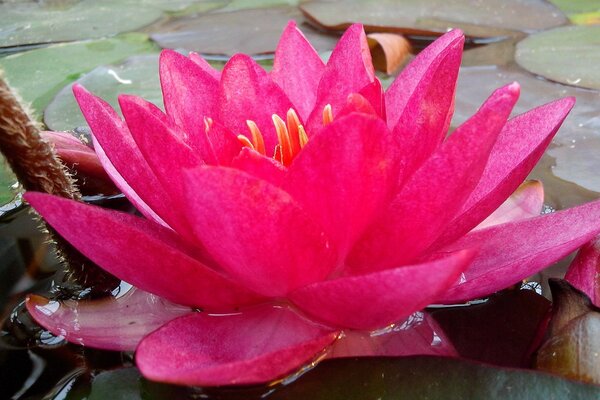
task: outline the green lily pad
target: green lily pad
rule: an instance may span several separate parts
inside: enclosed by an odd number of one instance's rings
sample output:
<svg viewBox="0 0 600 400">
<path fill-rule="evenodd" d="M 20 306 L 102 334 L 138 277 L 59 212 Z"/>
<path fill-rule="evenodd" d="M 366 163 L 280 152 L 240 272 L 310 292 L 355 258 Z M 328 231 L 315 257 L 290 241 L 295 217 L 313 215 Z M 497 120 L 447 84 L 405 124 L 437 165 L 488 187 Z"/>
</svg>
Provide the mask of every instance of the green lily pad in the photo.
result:
<svg viewBox="0 0 600 400">
<path fill-rule="evenodd" d="M 550 0 L 554 4 L 567 14 L 573 24 L 584 25 L 600 24 L 600 3 L 596 0 Z"/>
<path fill-rule="evenodd" d="M 7 47 L 32 44 L 98 38 L 135 30 L 154 22 L 162 16 L 162 11 L 154 7 L 144 6 L 128 1 L 122 2 L 114 0 L 84 0 L 58 8 L 54 2 L 25 2 L 0 4 L 0 47 Z"/>
<path fill-rule="evenodd" d="M 566 18 L 555 6 L 542 0 L 525 1 L 521 0 L 457 0 L 453 1 L 439 0 L 422 1 L 418 0 L 405 0 L 400 2 L 395 0 L 349 0 L 334 2 L 324 0 L 308 2 L 300 7 L 309 18 L 323 28 L 337 30 L 345 28 L 349 23 L 362 22 L 368 30 L 389 30 L 412 34 L 430 34 L 434 32 L 441 33 L 452 27 L 461 27 L 469 36 L 498 36 L 498 29 L 503 30 L 523 31 L 540 30 L 562 25 L 567 22 Z"/>
<path fill-rule="evenodd" d="M 235 11 L 245 9 L 251 9 L 272 7 L 289 5 L 287 6 L 297 6 L 300 2 L 300 0 L 232 0 L 228 5 L 219 11 Z"/>
<path fill-rule="evenodd" d="M 13 187 L 17 182 L 16 178 L 10 169 L 7 165 L 4 158 L 0 153 L 0 216 L 2 213 L 2 209 L 14 201 L 17 195 Z"/>
<path fill-rule="evenodd" d="M 84 73 L 99 65 L 116 62 L 130 55 L 157 51 L 156 46 L 148 40 L 146 35 L 138 33 L 129 33 L 113 38 L 81 42 L 54 45 L 48 47 L 11 55 L 0 59 L 0 68 L 4 69 L 6 78 L 11 86 L 17 90 L 25 102 L 30 103 L 37 112 L 41 113 L 57 92 L 67 84 L 74 81 Z"/>
<path fill-rule="evenodd" d="M 277 7 L 275 8 L 250 9 L 228 12 L 221 12 L 176 19 L 162 25 L 158 31 L 154 32 L 151 36 L 161 47 L 166 48 L 191 50 L 206 54 L 232 55 L 236 53 L 257 54 L 274 53 L 280 36 L 289 20 L 296 20 L 300 26 L 305 19 L 296 7 Z M 300 27 L 313 45 L 318 51 L 331 50 L 336 45 L 337 37 L 323 34 L 306 24 Z"/>
<path fill-rule="evenodd" d="M 566 84 L 585 88 L 600 89 L 600 75 L 597 70 L 600 63 L 600 26 L 567 26 L 535 34 L 530 36 L 517 44 L 515 58 L 519 65 L 531 72 L 551 80 Z"/>
</svg>

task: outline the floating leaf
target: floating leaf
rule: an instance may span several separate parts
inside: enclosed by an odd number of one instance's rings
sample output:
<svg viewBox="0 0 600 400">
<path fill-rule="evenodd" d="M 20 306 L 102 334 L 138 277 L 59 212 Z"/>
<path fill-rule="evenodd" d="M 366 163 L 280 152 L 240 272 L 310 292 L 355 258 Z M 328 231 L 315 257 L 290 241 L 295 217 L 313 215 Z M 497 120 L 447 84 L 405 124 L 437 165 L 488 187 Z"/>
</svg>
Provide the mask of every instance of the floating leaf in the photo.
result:
<svg viewBox="0 0 600 400">
<path fill-rule="evenodd" d="M 600 26 L 567 26 L 531 35 L 517 44 L 515 56 L 517 63 L 530 72 L 561 83 L 585 88 L 600 89 L 600 75 L 597 68 L 600 63 Z"/>
<path fill-rule="evenodd" d="M 138 33 L 130 33 L 113 38 L 82 42 L 54 45 L 48 47 L 11 55 L 0 59 L 0 67 L 6 71 L 5 75 L 10 85 L 17 90 L 25 101 L 31 103 L 34 109 L 40 114 L 53 97 L 62 87 L 75 80 L 82 74 L 99 65 L 113 63 L 133 54 L 145 53 L 158 50 L 146 35 Z"/>
<path fill-rule="evenodd" d="M 546 341 L 538 351 L 536 362 L 536 368 L 588 383 L 600 384 L 600 323 L 600 310 L 591 304 L 590 299 L 582 292 L 574 288 L 565 281 L 551 280 L 550 284 L 554 301 L 552 319 L 548 327 L 548 337 Z"/>
<path fill-rule="evenodd" d="M 121 2 L 114 0 L 83 0 L 64 7 L 54 7 L 46 2 L 22 2 L 15 4 L 10 3 L 0 4 L 0 47 L 5 47 L 32 44 L 98 38 L 135 30 L 151 23 L 161 17 L 162 13 L 158 8 L 150 7 L 143 7 L 130 1 Z"/>
<path fill-rule="evenodd" d="M 583 25 L 600 24 L 600 3 L 596 0 L 549 0 L 567 14 L 569 18 L 574 24 Z"/>
<path fill-rule="evenodd" d="M 473 114 L 495 88 L 517 81 L 521 86 L 521 96 L 514 110 L 517 114 L 560 97 L 574 96 L 578 99 L 576 105 L 564 122 L 547 153 L 555 159 L 554 163 L 551 159 L 543 160 L 531 177 L 535 179 L 540 178 L 544 183 L 547 201 L 557 208 L 567 207 L 597 198 L 598 194 L 586 191 L 581 188 L 600 192 L 600 157 L 600 92 L 576 88 L 538 79 L 514 66 L 508 67 L 490 65 L 485 66 L 461 68 L 456 98 L 456 108 L 452 125 L 457 126 Z M 579 187 L 567 182 L 576 183 Z"/>
<path fill-rule="evenodd" d="M 298 0 L 233 0 L 225 7 L 221 11 L 233 11 L 245 9 L 263 8 L 287 5 L 290 6 L 297 6 L 300 1 Z"/>
<path fill-rule="evenodd" d="M 540 325 L 545 321 L 551 303 L 544 297 L 530 290 L 508 290 L 493 296 L 486 303 L 457 308 L 434 310 L 431 315 L 440 325 L 443 331 L 462 357 L 503 366 L 526 367 L 530 365 L 531 350 L 537 339 Z"/>
<path fill-rule="evenodd" d="M 411 34 L 430 34 L 434 32 L 441 33 L 452 27 L 461 27 L 469 36 L 499 36 L 500 31 L 513 30 L 532 31 L 563 25 L 567 20 L 556 7 L 542 0 L 497 0 L 493 1 L 463 0 L 455 1 L 433 0 L 425 2 L 420 0 L 407 0 L 400 2 L 393 0 L 346 0 L 337 2 L 323 1 L 315 1 L 302 5 L 301 8 L 313 22 L 326 29 L 342 30 L 354 21 L 363 23 L 368 31 L 393 31 Z"/>
<path fill-rule="evenodd" d="M 162 26 L 160 31 L 152 34 L 152 38 L 163 48 L 182 48 L 208 54 L 221 54 L 230 55 L 240 52 L 251 54 L 273 53 L 277 45 L 279 36 L 290 19 L 295 19 L 300 26 L 304 19 L 296 7 L 276 7 L 278 8 L 251 9 L 229 12 L 223 12 L 183 18 L 171 21 Z M 332 49 L 336 42 L 336 38 L 322 34 L 308 26 L 303 26 L 302 30 L 316 49 L 320 51 Z"/>
</svg>

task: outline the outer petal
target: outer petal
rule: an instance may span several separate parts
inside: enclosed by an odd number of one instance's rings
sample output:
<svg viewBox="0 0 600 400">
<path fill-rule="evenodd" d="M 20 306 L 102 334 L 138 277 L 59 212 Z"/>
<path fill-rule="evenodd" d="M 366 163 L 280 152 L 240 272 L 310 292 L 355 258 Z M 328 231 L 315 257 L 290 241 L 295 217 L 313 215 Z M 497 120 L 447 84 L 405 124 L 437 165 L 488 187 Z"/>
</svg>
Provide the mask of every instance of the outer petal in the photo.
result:
<svg viewBox="0 0 600 400">
<path fill-rule="evenodd" d="M 277 136 L 271 115 L 276 114 L 285 119 L 287 111 L 292 108 L 292 104 L 281 88 L 271 80 L 270 76 L 248 55 L 238 54 L 232 57 L 225 66 L 222 73 L 222 77 L 219 89 L 219 121 L 236 134 L 241 134 L 249 136 L 249 132 L 246 121 L 251 120 L 255 122 L 263 135 L 268 154 L 272 154 L 277 143 Z"/>
<path fill-rule="evenodd" d="M 141 342 L 136 353 L 136 363 L 146 378 L 165 382 L 188 385 L 222 385 L 263 383 L 279 378 L 308 363 L 336 339 L 337 333 L 308 321 L 286 308 L 267 306 L 248 310 L 240 314 L 216 315 L 197 313 L 174 320 L 150 335 Z"/>
<path fill-rule="evenodd" d="M 34 319 L 41 325 L 57 336 L 62 336 L 69 342 L 90 347 L 121 351 L 133 351 L 144 336 L 171 320 L 191 312 L 190 308 L 176 305 L 149 293 L 133 288 L 123 295 L 94 300 L 75 301 L 77 300 L 51 301 L 38 295 L 29 295 L 26 300 L 27 309 Z"/>
<path fill-rule="evenodd" d="M 93 95 L 79 85 L 75 84 L 73 90 L 76 99 L 96 139 L 100 146 L 93 145 L 105 169 L 107 164 L 102 159 L 107 155 L 110 162 L 107 171 L 115 183 L 132 201 L 136 206 L 140 205 L 139 199 L 148 206 L 139 208 L 146 216 L 158 215 L 170 225 L 173 221 L 170 217 L 175 215 L 170 207 L 170 200 L 167 192 L 156 188 L 163 188 L 143 157 L 125 124 L 114 111 L 109 104 Z M 118 171 L 118 175 L 114 175 L 114 171 Z M 132 197 L 131 191 L 135 193 Z"/>
<path fill-rule="evenodd" d="M 518 97 L 520 87 L 516 84 L 511 84 L 496 91 L 472 118 L 456 130 L 437 152 L 410 178 L 385 212 L 358 243 L 352 251 L 348 263 L 353 273 L 388 268 L 409 262 L 431 245 L 438 237 L 442 228 L 450 221 L 477 184 L 483 171 L 490 151 L 498 135 L 505 123 Z"/>
<path fill-rule="evenodd" d="M 395 188 L 399 165 L 393 137 L 381 119 L 361 114 L 352 114 L 328 125 L 321 133 L 310 140 L 290 166 L 285 188 L 309 213 L 317 219 L 340 250 L 344 254 L 381 209 L 389 202 Z"/>
<path fill-rule="evenodd" d="M 189 52 L 189 59 L 201 68 L 203 71 L 207 73 L 218 81 L 220 80 L 221 75 L 221 71 L 214 68 L 201 56 L 195 52 Z"/>
<path fill-rule="evenodd" d="M 471 230 L 501 204 L 523 181 L 539 160 L 555 134 L 575 103 L 575 98 L 565 98 L 547 104 L 520 115 L 510 120 L 500 134 L 491 154 L 479 184 L 468 199 L 464 203 L 461 211 L 446 229 L 439 241 L 440 245 L 447 244 Z"/>
<path fill-rule="evenodd" d="M 493 213 L 474 229 L 482 229 L 491 226 L 541 215 L 543 209 L 544 195 L 543 187 L 541 181 L 529 181 L 524 183 Z"/>
<path fill-rule="evenodd" d="M 318 87 L 316 104 L 307 122 L 307 133 L 310 137 L 322 128 L 322 115 L 324 107 L 329 103 L 332 107 L 334 119 L 344 105 L 349 94 L 358 92 L 364 87 L 374 81 L 375 77 L 369 48 L 363 26 L 359 24 L 353 24 L 344 34 L 336 46 L 328 62 Z"/>
<path fill-rule="evenodd" d="M 582 291 L 588 295 L 595 306 L 600 306 L 600 242 L 596 239 L 582 246 L 568 270 L 565 279 L 578 289 Z"/>
<path fill-rule="evenodd" d="M 307 119 L 315 104 L 318 85 L 325 67 L 323 62 L 316 51 L 297 27 L 295 21 L 290 21 L 286 27 L 281 37 L 275 53 L 275 57 L 271 76 L 272 80 L 282 88 L 294 105 L 299 115 L 303 120 Z"/>
<path fill-rule="evenodd" d="M 406 321 L 398 322 L 383 329 L 369 332 L 346 330 L 334 344 L 328 354 L 328 358 L 383 356 L 391 356 L 395 357 L 417 355 L 428 355 L 458 357 L 457 351 L 433 318 L 428 313 L 416 312 L 409 317 Z"/>
<path fill-rule="evenodd" d="M 282 186 L 286 178 L 286 168 L 280 163 L 271 158 L 262 155 L 248 148 L 244 148 L 238 156 L 232 162 L 231 166 L 270 183 L 276 186 Z"/>
<path fill-rule="evenodd" d="M 298 307 L 317 320 L 332 326 L 364 330 L 369 330 L 386 326 L 392 323 L 400 321 L 431 303 L 442 293 L 456 282 L 459 276 L 467 267 L 474 255 L 472 251 L 463 251 L 434 261 L 377 272 L 366 275 L 347 277 L 315 283 L 299 289 L 291 293 L 290 298 Z"/>
<path fill-rule="evenodd" d="M 219 82 L 211 71 L 200 66 L 186 57 L 172 50 L 163 50 L 160 57 L 160 78 L 166 112 L 176 124 L 184 129 L 184 141 L 189 137 L 193 137 L 195 142 L 199 144 L 199 153 L 204 157 L 209 146 L 204 127 L 204 117 L 217 117 L 217 105 Z"/>
<path fill-rule="evenodd" d="M 28 192 L 24 197 L 58 233 L 86 256 L 106 270 L 123 280 L 137 287 L 177 303 L 214 310 L 230 310 L 241 305 L 257 301 L 259 297 L 244 289 L 190 256 L 172 232 L 144 219 L 120 212 L 110 211 L 81 203 L 41 193 Z"/>
<path fill-rule="evenodd" d="M 533 274 L 570 253 L 600 233 L 600 201 L 595 201 L 581 206 L 538 217 L 495 226 L 485 229 L 473 232 L 441 250 L 441 252 L 454 251 L 467 248 L 478 248 L 479 252 L 459 284 L 449 290 L 441 299 L 445 302 L 452 302 L 466 300 L 490 294 L 509 286 Z"/>
<path fill-rule="evenodd" d="M 388 110 L 388 126 L 395 127 L 409 105 L 420 97 L 420 92 L 427 91 L 427 86 L 441 83 L 431 79 L 439 72 L 445 71 L 449 73 L 448 80 L 453 77 L 456 79 L 458 66 L 446 62 L 455 60 L 456 56 L 461 56 L 464 39 L 462 31 L 455 29 L 442 36 L 418 54 L 415 58 L 400 74 L 386 92 L 385 99 Z M 451 57 L 444 62 L 447 56 Z M 444 78 L 443 82 L 449 83 Z"/>
<path fill-rule="evenodd" d="M 266 296 L 285 296 L 289 291 L 309 283 L 323 279 L 332 271 L 338 258 L 337 253 L 321 228 L 309 218 L 288 193 L 269 183 L 235 169 L 212 167 L 201 167 L 188 173 L 187 183 L 190 218 L 196 236 L 225 271 L 248 287 Z"/>
</svg>

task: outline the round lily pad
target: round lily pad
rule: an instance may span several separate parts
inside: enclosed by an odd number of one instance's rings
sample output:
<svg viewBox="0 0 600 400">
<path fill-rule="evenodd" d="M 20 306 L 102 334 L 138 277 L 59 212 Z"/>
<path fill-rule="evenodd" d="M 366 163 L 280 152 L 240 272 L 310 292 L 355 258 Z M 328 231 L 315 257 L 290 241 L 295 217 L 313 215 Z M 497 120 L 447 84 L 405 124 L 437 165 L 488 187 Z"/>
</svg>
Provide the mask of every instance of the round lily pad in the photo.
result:
<svg viewBox="0 0 600 400">
<path fill-rule="evenodd" d="M 568 20 L 555 6 L 543 0 L 456 0 L 452 1 L 442 0 L 431 0 L 427 1 L 417 0 L 347 0 L 333 2 L 324 0 L 308 2 L 300 7 L 313 22 L 324 28 L 339 30 L 344 29 L 349 23 L 361 22 L 370 30 L 400 31 L 404 33 L 423 34 L 434 32 L 443 32 L 452 27 L 460 27 L 468 34 L 474 36 L 494 36 L 498 34 L 496 30 L 489 31 L 490 28 L 496 28 L 521 31 L 541 30 L 565 24 Z M 477 27 L 487 27 L 488 32 Z"/>
<path fill-rule="evenodd" d="M 596 26 L 567 26 L 535 34 L 530 36 L 517 44 L 515 59 L 522 67 L 533 73 L 558 82 L 585 88 L 600 89 L 600 75 L 599 71 L 600 59 L 600 25 Z"/>
<path fill-rule="evenodd" d="M 115 0 L 83 0 L 72 4 L 57 6 L 55 2 L 25 2 L 0 4 L 0 47 L 7 47 L 23 45 L 97 38 L 113 35 L 118 33 L 136 30 L 157 20 L 162 16 L 162 12 L 159 8 L 139 5 L 129 1 L 120 2 Z"/>
<path fill-rule="evenodd" d="M 11 86 L 18 91 L 25 102 L 30 103 L 37 112 L 41 113 L 49 102 L 60 89 L 86 72 L 99 65 L 112 63 L 123 59 L 129 55 L 156 51 L 157 47 L 150 41 L 146 35 L 138 33 L 128 33 L 114 38 L 72 43 L 60 44 L 11 55 L 0 59 L 0 66 L 5 72 L 5 76 Z"/>
</svg>

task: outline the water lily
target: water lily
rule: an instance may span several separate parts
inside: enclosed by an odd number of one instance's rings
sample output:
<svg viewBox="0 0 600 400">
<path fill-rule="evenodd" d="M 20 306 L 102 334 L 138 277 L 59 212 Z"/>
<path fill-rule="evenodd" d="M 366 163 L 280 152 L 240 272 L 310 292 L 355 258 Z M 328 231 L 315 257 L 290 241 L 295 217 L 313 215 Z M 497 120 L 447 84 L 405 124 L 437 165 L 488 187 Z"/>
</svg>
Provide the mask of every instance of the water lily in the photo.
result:
<svg viewBox="0 0 600 400">
<path fill-rule="evenodd" d="M 575 102 L 572 98 L 561 99 L 508 119 L 519 94 L 518 83 L 510 83 L 491 94 L 475 115 L 448 135 L 464 38 L 458 29 L 445 34 L 418 55 L 385 92 L 374 73 L 363 27 L 353 24 L 341 38 L 326 65 L 292 21 L 285 29 L 275 55 L 273 70 L 268 74 L 247 55 L 235 55 L 219 73 L 194 52 L 188 57 L 166 49 L 160 56 L 160 73 L 165 112 L 138 97 L 121 95 L 119 101 L 124 120 L 106 103 L 76 84 L 73 92 L 93 133 L 95 151 L 107 174 L 144 217 L 134 216 L 40 193 L 27 193 L 26 199 L 58 232 L 95 263 L 138 289 L 122 301 L 112 300 L 96 318 L 78 317 L 78 313 L 37 296 L 30 296 L 27 308 L 42 325 L 72 341 L 104 348 L 131 349 L 136 346 L 136 363 L 147 378 L 183 384 L 208 385 L 257 383 L 275 379 L 322 355 L 341 333 L 389 328 L 432 302 L 456 302 L 484 296 L 518 282 L 571 252 L 600 232 L 600 201 L 539 217 L 543 196 L 540 184 L 526 184 L 511 198 L 542 154 Z"/>
</svg>

